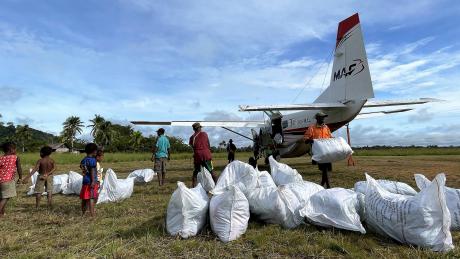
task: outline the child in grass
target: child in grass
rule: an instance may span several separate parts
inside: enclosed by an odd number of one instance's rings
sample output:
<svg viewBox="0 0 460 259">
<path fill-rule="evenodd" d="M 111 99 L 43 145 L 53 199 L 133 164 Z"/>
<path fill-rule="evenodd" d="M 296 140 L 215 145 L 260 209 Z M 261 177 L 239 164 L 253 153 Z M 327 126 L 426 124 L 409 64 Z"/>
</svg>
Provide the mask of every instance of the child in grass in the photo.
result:
<svg viewBox="0 0 460 259">
<path fill-rule="evenodd" d="M 16 145 L 11 142 L 7 142 L 2 145 L 4 155 L 0 157 L 0 218 L 5 214 L 5 207 L 9 199 L 16 196 L 16 187 L 14 179 L 17 171 L 19 178 L 18 182 L 22 182 L 22 170 L 19 157 L 16 154 Z"/>
<path fill-rule="evenodd" d="M 22 182 L 26 182 L 28 178 L 32 177 L 35 172 L 39 172 L 35 186 L 34 191 L 36 198 L 36 208 L 38 208 L 40 203 L 41 196 L 44 189 L 47 193 L 47 203 L 48 207 L 52 207 L 53 178 L 53 174 L 55 170 L 55 162 L 50 156 L 52 152 L 52 148 L 48 146 L 45 146 L 40 149 L 40 157 L 42 158 L 37 161 L 35 167 L 31 171 L 29 177 Z"/>
<path fill-rule="evenodd" d="M 99 184 L 97 176 L 97 164 L 96 157 L 98 148 L 96 144 L 92 143 L 88 143 L 85 147 L 85 151 L 87 155 L 81 162 L 80 165 L 81 169 L 85 172 L 83 178 L 82 188 L 80 194 L 80 198 L 82 201 L 81 205 L 82 209 L 82 215 L 83 217 L 87 210 L 89 208 L 91 218 L 95 216 L 95 204 L 97 200 L 98 196 Z"/>
</svg>

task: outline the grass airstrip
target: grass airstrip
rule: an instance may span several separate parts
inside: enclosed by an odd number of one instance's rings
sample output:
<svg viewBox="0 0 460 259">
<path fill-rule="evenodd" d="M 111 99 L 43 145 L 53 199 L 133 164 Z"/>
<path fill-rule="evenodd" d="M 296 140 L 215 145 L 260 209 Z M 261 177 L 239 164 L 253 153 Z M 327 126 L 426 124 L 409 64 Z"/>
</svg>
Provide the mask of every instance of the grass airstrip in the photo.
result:
<svg viewBox="0 0 460 259">
<path fill-rule="evenodd" d="M 101 257 L 122 258 L 205 257 L 303 257 L 404 258 L 435 257 L 443 256 L 460 257 L 460 232 L 452 232 L 455 249 L 447 254 L 441 254 L 410 246 L 399 244 L 390 239 L 372 233 L 362 234 L 336 229 L 325 229 L 306 224 L 294 230 L 287 230 L 275 225 L 268 225 L 251 220 L 246 234 L 239 239 L 227 244 L 221 243 L 208 227 L 198 236 L 186 240 L 168 235 L 165 228 L 165 217 L 167 205 L 178 180 L 190 185 L 192 165 L 191 154 L 175 154 L 169 165 L 166 186 L 159 187 L 156 181 L 135 186 L 132 197 L 119 203 L 97 205 L 97 217 L 93 219 L 80 217 L 80 199 L 76 196 L 54 195 L 54 208 L 47 210 L 44 199 L 42 208 L 35 210 L 34 205 L 34 198 L 24 195 L 30 184 L 18 185 L 18 196 L 9 202 L 5 217 L 0 220 L 0 258 L 97 258 Z M 415 149 L 375 150 L 357 150 L 355 158 L 356 166 L 348 167 L 345 161 L 334 164 L 334 170 L 331 175 L 332 185 L 336 187 L 352 188 L 356 181 L 364 180 L 364 171 L 378 179 L 388 179 L 401 181 L 415 187 L 413 173 L 422 173 L 431 178 L 441 171 L 447 175 L 447 186 L 460 188 L 460 149 L 419 149 Z M 112 168 L 120 178 L 124 178 L 135 169 L 154 167 L 150 161 L 150 154 L 106 154 L 103 168 Z M 281 160 L 299 171 L 306 181 L 320 182 L 320 174 L 316 166 L 312 166 L 308 157 Z M 58 172 L 78 171 L 78 163 L 83 156 L 72 154 L 52 154 L 58 165 Z M 23 169 L 29 169 L 37 158 L 38 154 L 22 154 Z M 214 163 L 218 173 L 226 166 L 225 154 L 216 154 Z M 246 162 L 250 153 L 238 153 L 236 158 Z"/>
</svg>

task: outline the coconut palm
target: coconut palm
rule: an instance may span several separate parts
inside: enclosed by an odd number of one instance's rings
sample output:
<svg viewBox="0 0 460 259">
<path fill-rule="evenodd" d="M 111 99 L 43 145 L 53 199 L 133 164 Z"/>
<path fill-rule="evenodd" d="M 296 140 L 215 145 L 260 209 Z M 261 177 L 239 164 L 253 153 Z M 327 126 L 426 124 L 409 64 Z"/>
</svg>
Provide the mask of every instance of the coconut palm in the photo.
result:
<svg viewBox="0 0 460 259">
<path fill-rule="evenodd" d="M 109 121 L 105 121 L 99 125 L 98 134 L 97 133 L 98 144 L 104 147 L 110 145 L 113 140 L 114 136 L 114 132 L 112 128 L 112 123 Z"/>
<path fill-rule="evenodd" d="M 25 152 L 25 148 L 26 142 L 30 141 L 32 138 L 32 133 L 30 127 L 27 125 L 23 125 L 25 126 L 18 125 L 16 128 L 14 139 L 20 143 L 22 148 L 22 152 Z"/>
<path fill-rule="evenodd" d="M 139 151 L 138 150 L 142 142 L 143 138 L 142 133 L 139 131 L 134 131 L 131 135 L 131 143 L 133 146 L 135 151 Z"/>
<path fill-rule="evenodd" d="M 101 128 L 106 121 L 105 120 L 102 116 L 96 114 L 94 118 L 89 121 L 93 124 L 91 124 L 86 127 L 91 127 L 91 135 L 93 136 L 95 144 L 102 144 L 101 141 Z"/>
<path fill-rule="evenodd" d="M 77 133 L 80 134 L 82 133 L 82 127 L 85 127 L 84 126 L 79 117 L 75 116 L 72 116 L 67 118 L 65 122 L 63 124 L 63 130 L 62 135 L 63 139 L 67 142 L 70 142 L 71 146 L 71 151 L 73 151 L 74 146 L 74 142 L 76 138 Z"/>
</svg>

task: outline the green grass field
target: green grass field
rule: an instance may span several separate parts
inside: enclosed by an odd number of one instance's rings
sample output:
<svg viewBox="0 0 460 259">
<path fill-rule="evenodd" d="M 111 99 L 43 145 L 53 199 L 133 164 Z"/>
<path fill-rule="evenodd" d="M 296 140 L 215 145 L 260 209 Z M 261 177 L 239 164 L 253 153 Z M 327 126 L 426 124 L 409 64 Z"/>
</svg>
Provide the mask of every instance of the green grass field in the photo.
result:
<svg viewBox="0 0 460 259">
<path fill-rule="evenodd" d="M 17 198 L 11 200 L 7 207 L 6 216 L 0 220 L 0 258 L 91 258 L 102 257 L 125 258 L 204 257 L 298 257 L 409 258 L 448 256 L 460 257 L 460 249 L 456 248 L 447 254 L 439 254 L 427 250 L 399 244 L 389 239 L 370 233 L 363 235 L 357 233 L 335 229 L 323 229 L 310 225 L 305 225 L 293 230 L 287 230 L 275 225 L 268 225 L 250 220 L 248 231 L 242 238 L 227 244 L 220 242 L 208 227 L 198 236 L 185 240 L 167 235 L 164 224 L 166 207 L 178 180 L 191 185 L 192 161 L 189 154 L 177 154 L 169 164 L 166 186 L 159 187 L 156 181 L 146 184 L 136 185 L 131 198 L 119 203 L 98 205 L 96 219 L 84 218 L 80 217 L 80 199 L 76 196 L 54 195 L 54 208 L 48 209 L 43 205 L 38 211 L 34 207 L 34 198 L 24 195 L 29 185 L 19 185 Z M 448 186 L 460 188 L 460 154 L 447 155 L 440 152 L 436 155 L 399 156 L 388 156 L 386 149 L 383 156 L 368 154 L 354 157 L 357 163 L 355 167 L 348 167 L 345 162 L 336 163 L 331 178 L 331 185 L 348 188 L 353 187 L 355 182 L 364 179 L 364 171 L 375 177 L 403 181 L 415 187 L 413 173 L 420 172 L 431 178 L 439 172 L 446 172 Z M 152 167 L 149 154 L 106 154 L 106 160 L 103 164 L 103 168 L 111 168 L 123 179 L 134 169 Z M 282 160 L 299 171 L 305 180 L 320 182 L 320 176 L 316 166 L 311 165 L 307 157 Z M 54 154 L 59 172 L 76 171 L 81 156 L 70 154 Z M 215 165 L 218 173 L 225 167 L 225 154 L 216 154 Z M 25 169 L 30 167 L 36 159 L 36 154 L 21 155 Z M 453 232 L 454 245 L 460 245 L 460 232 Z M 239 160 L 246 161 L 250 153 L 238 154 Z"/>
</svg>

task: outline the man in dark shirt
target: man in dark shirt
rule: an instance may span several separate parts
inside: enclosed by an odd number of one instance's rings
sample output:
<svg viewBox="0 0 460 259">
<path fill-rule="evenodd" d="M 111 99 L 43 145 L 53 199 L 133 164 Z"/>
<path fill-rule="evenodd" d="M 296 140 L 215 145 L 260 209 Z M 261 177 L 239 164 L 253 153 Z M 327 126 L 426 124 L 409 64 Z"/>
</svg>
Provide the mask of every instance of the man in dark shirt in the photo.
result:
<svg viewBox="0 0 460 259">
<path fill-rule="evenodd" d="M 229 143 L 227 146 L 228 158 L 228 163 L 230 163 L 234 161 L 235 160 L 236 146 L 233 144 L 233 140 L 231 139 L 230 138 Z"/>
<path fill-rule="evenodd" d="M 192 185 L 194 188 L 197 184 L 197 174 L 201 171 L 201 167 L 205 167 L 210 173 L 215 183 L 217 182 L 217 177 L 213 171 L 211 151 L 208 136 L 206 132 L 201 131 L 201 125 L 197 122 L 192 125 L 193 131 L 194 129 L 194 134 L 190 137 L 189 142 L 190 146 L 192 146 L 194 153 L 194 168 L 192 180 Z"/>
</svg>

